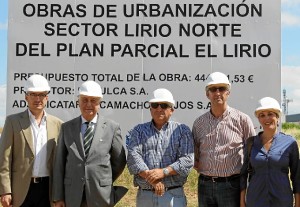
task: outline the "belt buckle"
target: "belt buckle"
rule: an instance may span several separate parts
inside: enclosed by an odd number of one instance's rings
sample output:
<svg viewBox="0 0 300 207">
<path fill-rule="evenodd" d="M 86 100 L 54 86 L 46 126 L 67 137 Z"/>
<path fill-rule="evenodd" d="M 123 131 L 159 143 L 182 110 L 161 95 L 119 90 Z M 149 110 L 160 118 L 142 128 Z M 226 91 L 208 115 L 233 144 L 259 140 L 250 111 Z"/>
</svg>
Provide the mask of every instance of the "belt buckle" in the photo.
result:
<svg viewBox="0 0 300 207">
<path fill-rule="evenodd" d="M 215 182 L 217 181 L 215 179 L 219 178 L 217 177 L 211 177 L 212 181 Z"/>
<path fill-rule="evenodd" d="M 40 178 L 36 177 L 33 178 L 33 183 L 37 184 L 38 183 L 40 182 Z"/>
</svg>

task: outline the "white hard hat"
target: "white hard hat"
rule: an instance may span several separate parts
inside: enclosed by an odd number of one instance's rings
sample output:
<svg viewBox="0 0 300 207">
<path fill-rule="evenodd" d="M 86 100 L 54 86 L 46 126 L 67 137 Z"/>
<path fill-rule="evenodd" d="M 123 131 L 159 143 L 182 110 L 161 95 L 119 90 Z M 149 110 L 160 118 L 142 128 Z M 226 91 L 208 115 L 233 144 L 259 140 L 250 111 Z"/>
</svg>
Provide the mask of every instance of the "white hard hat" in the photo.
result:
<svg viewBox="0 0 300 207">
<path fill-rule="evenodd" d="M 88 81 L 84 82 L 80 87 L 79 90 L 79 95 L 81 95 L 97 97 L 103 98 L 102 90 L 99 84 L 93 81 Z"/>
<path fill-rule="evenodd" d="M 25 85 L 25 90 L 26 92 L 30 91 L 35 92 L 48 91 L 48 92 L 50 91 L 50 87 L 46 78 L 40 75 L 36 74 L 35 74 L 31 76 L 30 76 L 26 82 Z"/>
<path fill-rule="evenodd" d="M 231 85 L 229 81 L 227 76 L 224 74 L 220 72 L 213 72 L 215 73 L 211 73 L 208 77 L 206 81 L 206 91 L 210 86 L 215 85 L 223 85 L 227 87 L 229 89 L 230 89 L 230 85 Z"/>
<path fill-rule="evenodd" d="M 175 104 L 175 99 L 174 101 L 172 93 L 168 90 L 163 88 L 158 88 L 160 89 L 156 89 L 153 93 L 154 97 L 149 101 L 150 103 L 161 102 L 165 102 L 170 103 L 173 107 Z"/>
<path fill-rule="evenodd" d="M 264 110 L 271 111 L 275 113 L 279 116 L 281 115 L 281 109 L 279 104 L 278 101 L 273 98 L 269 97 L 265 97 L 261 99 L 260 99 L 258 103 L 258 107 L 256 108 L 255 113 L 256 117 L 258 117 L 259 112 L 264 111 Z"/>
</svg>

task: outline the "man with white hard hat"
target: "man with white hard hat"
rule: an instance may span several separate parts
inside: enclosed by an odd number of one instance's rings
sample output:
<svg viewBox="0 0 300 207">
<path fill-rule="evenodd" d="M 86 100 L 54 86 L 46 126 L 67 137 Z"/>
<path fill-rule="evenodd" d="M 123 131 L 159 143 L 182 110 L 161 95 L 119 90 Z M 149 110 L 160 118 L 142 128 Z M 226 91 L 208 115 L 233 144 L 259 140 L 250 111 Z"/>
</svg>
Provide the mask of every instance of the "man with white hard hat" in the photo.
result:
<svg viewBox="0 0 300 207">
<path fill-rule="evenodd" d="M 55 148 L 62 121 L 59 119 L 46 113 L 44 109 L 48 100 L 48 96 L 50 89 L 48 82 L 42 75 L 33 75 L 27 79 L 25 86 L 25 97 L 28 107 L 27 111 L 7 116 L 0 141 L 0 187 L 1 203 L 3 207 L 13 206 L 50 207 L 51 205 L 49 194 L 49 188 L 52 177 L 52 166 Z"/>
<path fill-rule="evenodd" d="M 119 124 L 109 119 L 105 118 L 99 114 L 100 102 L 103 97 L 101 88 L 99 84 L 93 81 L 86 81 L 79 87 L 79 104 L 81 115 L 63 124 L 60 135 L 54 165 L 53 198 L 56 207 L 110 207 L 115 205 L 127 192 L 126 188 L 119 186 L 113 186 L 113 182 L 120 176 L 124 169 L 126 164 L 126 156 Z"/>
<path fill-rule="evenodd" d="M 242 159 L 244 144 L 249 137 L 255 135 L 254 126 L 249 116 L 235 109 L 228 106 L 227 101 L 230 94 L 230 89 L 231 85 L 226 75 L 220 72 L 215 72 L 210 74 L 207 79 L 205 89 L 207 98 L 211 101 L 211 109 L 199 117 L 195 120 L 192 128 L 195 148 L 195 157 L 194 168 L 199 172 L 198 189 L 198 203 L 200 207 L 208 207 L 212 206 L 219 207 L 240 207 L 240 172 L 243 160 Z"/>
<path fill-rule="evenodd" d="M 128 158 L 127 163 L 130 173 L 134 175 L 134 185 L 139 187 L 136 204 L 137 207 L 151 207 L 155 206 L 184 207 L 187 205 L 186 198 L 183 188 L 189 173 L 193 166 L 193 141 L 191 132 L 188 126 L 169 120 L 174 111 L 175 102 L 171 93 L 166 89 L 161 88 L 154 91 L 154 97 L 149 101 L 152 120 L 149 122 L 137 125 L 130 131 L 126 141 L 128 150 Z"/>
</svg>

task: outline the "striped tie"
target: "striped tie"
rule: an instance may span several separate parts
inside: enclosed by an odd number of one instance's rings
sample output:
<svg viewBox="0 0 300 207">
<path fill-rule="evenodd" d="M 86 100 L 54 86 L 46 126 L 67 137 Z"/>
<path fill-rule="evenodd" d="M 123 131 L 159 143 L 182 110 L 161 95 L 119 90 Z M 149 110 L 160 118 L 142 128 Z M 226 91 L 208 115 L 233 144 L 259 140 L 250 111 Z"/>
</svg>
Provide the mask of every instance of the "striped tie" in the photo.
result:
<svg viewBox="0 0 300 207">
<path fill-rule="evenodd" d="M 91 122 L 86 122 L 87 126 L 87 128 L 84 134 L 84 144 L 85 158 L 87 158 L 91 144 L 94 134 L 93 131 L 93 124 L 92 126 Z"/>
</svg>

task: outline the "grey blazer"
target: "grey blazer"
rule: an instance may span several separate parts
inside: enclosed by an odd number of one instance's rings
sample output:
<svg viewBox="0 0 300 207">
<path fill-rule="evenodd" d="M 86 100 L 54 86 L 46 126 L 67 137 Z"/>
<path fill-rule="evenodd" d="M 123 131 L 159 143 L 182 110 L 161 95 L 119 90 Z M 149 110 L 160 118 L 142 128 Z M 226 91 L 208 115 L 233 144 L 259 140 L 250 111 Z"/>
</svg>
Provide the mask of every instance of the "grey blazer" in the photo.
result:
<svg viewBox="0 0 300 207">
<path fill-rule="evenodd" d="M 81 116 L 67 122 L 62 125 L 58 140 L 58 144 L 55 159 L 53 175 L 53 201 L 64 201 L 67 207 L 80 207 L 83 193 L 85 192 L 87 203 L 89 207 L 110 207 L 115 205 L 126 193 L 127 189 L 123 187 L 113 187 L 113 182 L 118 178 L 125 168 L 126 162 L 126 156 L 120 129 L 119 124 L 113 121 L 100 116 L 98 118 L 94 136 L 87 159 L 85 159 L 81 130 Z"/>
</svg>

